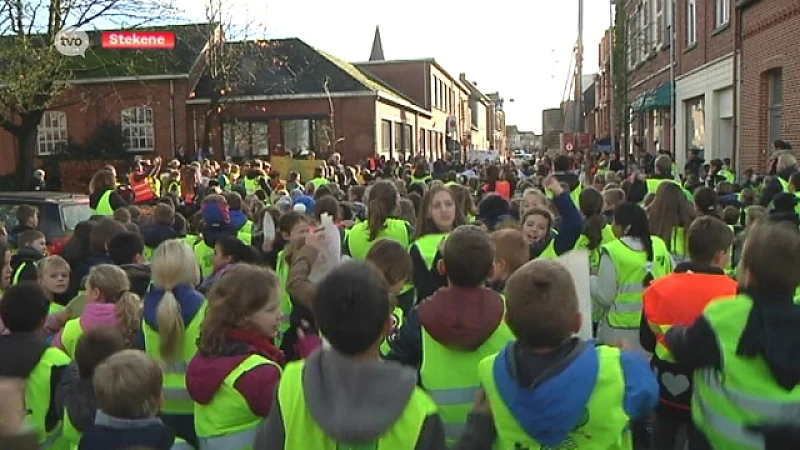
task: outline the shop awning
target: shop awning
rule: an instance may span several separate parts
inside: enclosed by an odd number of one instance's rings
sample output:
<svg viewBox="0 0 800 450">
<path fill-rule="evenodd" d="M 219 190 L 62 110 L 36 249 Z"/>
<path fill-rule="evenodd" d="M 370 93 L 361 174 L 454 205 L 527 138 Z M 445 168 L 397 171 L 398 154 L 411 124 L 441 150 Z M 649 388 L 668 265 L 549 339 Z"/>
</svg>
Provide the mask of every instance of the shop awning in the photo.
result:
<svg viewBox="0 0 800 450">
<path fill-rule="evenodd" d="M 637 113 L 651 110 L 662 109 L 670 107 L 672 95 L 671 82 L 664 82 L 656 88 L 645 92 L 636 97 L 631 104 L 631 109 Z"/>
</svg>

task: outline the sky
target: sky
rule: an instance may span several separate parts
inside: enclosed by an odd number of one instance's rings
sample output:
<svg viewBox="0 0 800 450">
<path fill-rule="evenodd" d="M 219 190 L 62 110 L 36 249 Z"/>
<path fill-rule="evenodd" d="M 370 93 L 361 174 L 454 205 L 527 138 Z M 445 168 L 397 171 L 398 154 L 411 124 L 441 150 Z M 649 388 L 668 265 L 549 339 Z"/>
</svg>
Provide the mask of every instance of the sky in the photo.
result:
<svg viewBox="0 0 800 450">
<path fill-rule="evenodd" d="M 379 25 L 386 60 L 433 58 L 456 79 L 463 73 L 485 93 L 499 91 L 504 100 L 508 125 L 516 125 L 522 130 L 542 132 L 542 109 L 557 107 L 564 96 L 572 53 L 578 34 L 578 0 L 543 1 L 495 0 L 488 2 L 475 2 L 475 6 L 484 6 L 483 10 L 450 0 L 406 0 L 398 3 L 369 0 L 308 0 L 301 2 L 274 0 L 225 0 L 226 15 L 236 22 L 268 38 L 297 37 L 317 48 L 352 62 L 368 60 L 375 29 Z M 609 23 L 608 0 L 585 0 L 584 29 L 584 74 L 597 72 L 599 42 Z M 202 0 L 178 0 L 188 20 L 203 20 L 206 16 L 206 2 Z"/>
</svg>

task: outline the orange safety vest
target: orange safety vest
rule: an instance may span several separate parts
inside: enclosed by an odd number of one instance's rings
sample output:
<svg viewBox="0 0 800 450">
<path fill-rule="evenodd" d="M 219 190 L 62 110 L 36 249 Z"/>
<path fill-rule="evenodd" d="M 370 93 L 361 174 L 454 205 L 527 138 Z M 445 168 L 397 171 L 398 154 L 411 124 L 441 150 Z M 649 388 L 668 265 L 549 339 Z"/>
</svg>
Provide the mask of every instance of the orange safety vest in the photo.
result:
<svg viewBox="0 0 800 450">
<path fill-rule="evenodd" d="M 695 273 L 674 273 L 653 281 L 643 294 L 643 314 L 656 338 L 655 355 L 663 361 L 675 362 L 667 346 L 665 336 L 668 329 L 677 325 L 690 325 L 699 317 L 710 302 L 717 299 L 736 296 L 738 283 L 726 275 Z"/>
<path fill-rule="evenodd" d="M 511 191 L 510 182 L 503 180 L 499 180 L 495 182 L 495 189 L 493 192 L 507 200 L 511 200 Z M 489 192 L 488 184 L 483 186 L 483 192 Z"/>
<path fill-rule="evenodd" d="M 134 203 L 138 204 L 148 202 L 154 200 L 156 197 L 151 183 L 148 177 L 138 181 L 135 180 L 135 173 L 130 173 L 129 179 L 130 187 L 134 194 Z"/>
</svg>

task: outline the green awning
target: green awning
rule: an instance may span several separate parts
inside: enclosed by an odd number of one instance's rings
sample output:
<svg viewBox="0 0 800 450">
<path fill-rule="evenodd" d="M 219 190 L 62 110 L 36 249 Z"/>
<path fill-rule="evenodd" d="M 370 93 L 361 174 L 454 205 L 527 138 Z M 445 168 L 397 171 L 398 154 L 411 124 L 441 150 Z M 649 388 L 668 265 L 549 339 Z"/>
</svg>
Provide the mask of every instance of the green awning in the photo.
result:
<svg viewBox="0 0 800 450">
<path fill-rule="evenodd" d="M 643 107 L 644 110 L 648 110 L 661 109 L 670 107 L 672 98 L 672 88 L 670 82 L 665 82 L 656 88 L 650 91 L 645 99 Z"/>
<path fill-rule="evenodd" d="M 641 112 L 645 110 L 644 107 L 649 91 L 645 91 L 647 92 L 642 93 L 635 98 L 631 103 L 631 109 L 635 112 Z"/>
</svg>

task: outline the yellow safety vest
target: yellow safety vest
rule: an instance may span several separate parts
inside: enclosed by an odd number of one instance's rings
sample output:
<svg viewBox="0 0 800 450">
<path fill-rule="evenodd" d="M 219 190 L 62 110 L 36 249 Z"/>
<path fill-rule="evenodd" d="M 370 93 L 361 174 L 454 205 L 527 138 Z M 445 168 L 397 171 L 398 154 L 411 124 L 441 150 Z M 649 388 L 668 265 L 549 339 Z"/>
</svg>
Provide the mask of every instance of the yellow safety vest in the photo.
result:
<svg viewBox="0 0 800 450">
<path fill-rule="evenodd" d="M 796 386 L 788 392 L 776 383 L 765 359 L 760 355 L 754 358 L 738 356 L 737 351 L 738 343 L 753 306 L 753 301 L 748 295 L 739 295 L 729 300 L 712 302 L 702 314 L 716 336 L 720 351 L 721 370 L 706 367 L 695 370 L 692 404 L 692 415 L 695 424 L 704 434 L 713 448 L 729 450 L 745 450 L 764 449 L 765 443 L 762 435 L 748 431 L 747 425 L 796 425 L 800 414 L 800 387 Z"/>
<path fill-rule="evenodd" d="M 439 234 L 431 234 L 419 237 L 418 239 L 411 244 L 411 247 L 416 247 L 427 269 L 432 271 L 436 256 L 439 250 L 439 246 L 443 240 L 445 240 L 449 235 L 449 233 L 443 233 Z"/>
<path fill-rule="evenodd" d="M 513 333 L 502 320 L 491 336 L 475 351 L 459 351 L 451 349 L 440 343 L 430 336 L 423 326 L 421 327 L 423 360 L 420 369 L 420 383 L 437 405 L 441 416 L 448 445 L 453 446 L 463 431 L 467 417 L 480 386 L 478 366 L 482 359 L 498 352 L 510 341 L 514 339 Z"/>
<path fill-rule="evenodd" d="M 597 248 L 590 251 L 590 267 L 593 271 L 597 271 L 599 267 L 601 255 L 601 246 L 614 241 L 618 239 L 614 233 L 612 226 L 607 224 L 603 229 L 601 235 L 601 241 Z M 588 250 L 589 242 L 588 237 L 582 234 L 576 242 L 574 249 L 583 249 Z"/>
<path fill-rule="evenodd" d="M 393 323 L 393 330 L 396 332 L 403 325 L 404 319 L 404 313 L 401 307 L 395 307 L 392 314 L 391 318 Z M 391 349 L 390 340 L 390 336 L 386 336 L 381 345 L 380 350 L 383 355 L 388 355 Z"/>
<path fill-rule="evenodd" d="M 61 338 L 61 342 L 66 354 L 72 358 L 75 358 L 75 350 L 78 340 L 83 335 L 83 330 L 80 324 L 80 319 L 77 318 L 67 321 L 62 331 Z"/>
<path fill-rule="evenodd" d="M 387 218 L 382 229 L 374 240 L 369 240 L 369 225 L 368 221 L 362 222 L 354 226 L 346 237 L 346 243 L 348 247 L 350 256 L 356 260 L 364 260 L 369 250 L 375 242 L 381 239 L 389 239 L 397 241 L 407 250 L 410 244 L 410 237 L 408 231 L 408 223 L 403 220 L 391 218 Z"/>
<path fill-rule="evenodd" d="M 260 190 L 260 177 L 258 177 L 253 179 L 249 178 L 244 178 L 243 185 L 246 195 L 255 195 L 256 191 Z"/>
<path fill-rule="evenodd" d="M 209 246 L 202 239 L 194 245 L 195 256 L 201 272 L 202 277 L 205 278 L 209 276 L 213 273 L 213 264 L 214 248 Z"/>
<path fill-rule="evenodd" d="M 46 429 L 46 417 L 51 405 L 52 372 L 54 367 L 70 365 L 70 358 L 63 351 L 54 347 L 49 347 L 44 352 L 39 361 L 26 380 L 24 397 L 27 420 L 38 436 L 39 445 L 40 449 L 68 450 L 67 443 L 62 434 L 62 422 L 57 423 L 52 429 Z"/>
<path fill-rule="evenodd" d="M 194 422 L 200 446 L 203 450 L 252 450 L 256 435 L 257 429 L 263 418 L 254 414 L 250 408 L 246 399 L 235 388 L 236 381 L 245 373 L 263 365 L 273 365 L 280 373 L 281 369 L 278 364 L 260 355 L 250 355 L 228 374 L 219 389 L 214 395 L 210 403 L 203 405 L 195 403 L 194 408 Z"/>
<path fill-rule="evenodd" d="M 247 245 L 252 245 L 252 235 L 253 221 L 247 220 L 243 226 L 239 230 L 237 233 L 237 238 L 242 242 Z"/>
<path fill-rule="evenodd" d="M 164 402 L 161 409 L 163 413 L 170 414 L 191 415 L 194 410 L 194 403 L 187 392 L 185 376 L 187 366 L 197 351 L 197 341 L 200 335 L 200 328 L 206 313 L 207 303 L 205 300 L 189 324 L 185 324 L 184 334 L 178 360 L 173 362 L 165 362 L 163 385 Z M 144 337 L 144 349 L 147 354 L 157 361 L 162 361 L 159 348 L 160 336 L 146 321 L 142 320 L 141 327 Z"/>
<path fill-rule="evenodd" d="M 647 257 L 645 252 L 632 250 L 619 239 L 601 247 L 608 254 L 615 268 L 617 281 L 617 295 L 605 319 L 612 328 L 621 329 L 639 329 L 641 320 L 642 308 L 643 282 L 647 272 Z M 650 271 L 655 279 L 669 274 L 672 270 L 670 257 L 664 242 L 656 236 L 651 236 L 653 258 L 650 264 Z"/>
<path fill-rule="evenodd" d="M 283 337 L 290 325 L 290 316 L 293 308 L 289 292 L 287 286 L 290 266 L 286 258 L 285 250 L 281 250 L 278 254 L 276 260 L 276 273 L 280 282 L 280 308 L 282 315 L 282 319 L 279 328 L 280 334 L 275 340 L 276 345 L 279 347 Z"/>
<path fill-rule="evenodd" d="M 278 388 L 278 399 L 285 429 L 284 448 L 289 449 L 336 450 L 343 447 L 332 438 L 325 433 L 312 417 L 306 406 L 302 377 L 304 362 L 292 362 L 287 365 Z M 425 421 L 430 416 L 436 414 L 436 405 L 421 388 L 415 388 L 403 412 L 394 424 L 373 442 L 353 444 L 373 450 L 397 450 L 414 449 Z"/>
<path fill-rule="evenodd" d="M 113 191 L 107 189 L 101 196 L 98 201 L 97 207 L 92 212 L 93 215 L 106 216 L 114 216 L 114 211 L 110 203 L 110 197 Z"/>
<path fill-rule="evenodd" d="M 536 441 L 525 432 L 506 404 L 498 389 L 494 374 L 495 366 L 501 364 L 508 350 L 488 357 L 479 363 L 479 376 L 492 412 L 492 416 L 497 433 L 496 448 L 501 449 L 588 449 L 631 450 L 633 446 L 629 426 L 630 419 L 624 409 L 623 402 L 625 390 L 625 381 L 620 361 L 620 350 L 609 346 L 596 346 L 599 365 L 595 387 L 585 408 L 584 417 L 562 443 L 551 447 L 546 447 Z"/>
</svg>

